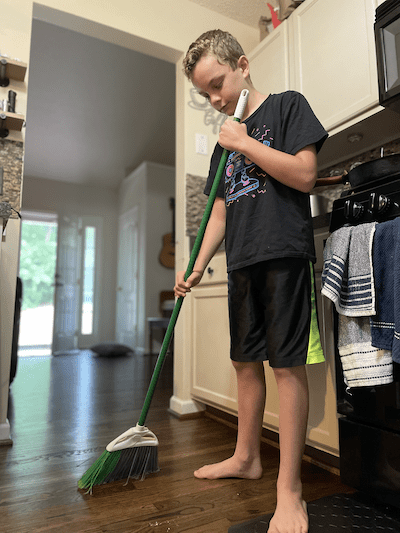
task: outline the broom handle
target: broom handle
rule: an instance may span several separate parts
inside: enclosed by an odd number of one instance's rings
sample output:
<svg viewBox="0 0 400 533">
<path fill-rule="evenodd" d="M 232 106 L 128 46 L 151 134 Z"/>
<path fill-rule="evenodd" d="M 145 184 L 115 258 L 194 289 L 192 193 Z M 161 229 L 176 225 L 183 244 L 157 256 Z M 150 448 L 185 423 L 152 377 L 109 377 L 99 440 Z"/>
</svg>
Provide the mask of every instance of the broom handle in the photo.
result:
<svg viewBox="0 0 400 533">
<path fill-rule="evenodd" d="M 180 296 L 176 301 L 156 363 L 144 403 L 138 423 L 139 426 L 144 426 L 154 392 L 167 352 L 184 298 Z M 204 235 L 211 213 L 216 196 L 218 187 L 224 170 L 229 153 L 229 150 L 224 149 L 221 157 L 205 209 L 195 241 L 184 277 L 185 282 L 191 274 L 201 246 Z M 239 122 L 243 115 L 247 103 L 249 92 L 248 90 L 243 90 L 239 98 L 234 115 L 234 120 Z"/>
</svg>

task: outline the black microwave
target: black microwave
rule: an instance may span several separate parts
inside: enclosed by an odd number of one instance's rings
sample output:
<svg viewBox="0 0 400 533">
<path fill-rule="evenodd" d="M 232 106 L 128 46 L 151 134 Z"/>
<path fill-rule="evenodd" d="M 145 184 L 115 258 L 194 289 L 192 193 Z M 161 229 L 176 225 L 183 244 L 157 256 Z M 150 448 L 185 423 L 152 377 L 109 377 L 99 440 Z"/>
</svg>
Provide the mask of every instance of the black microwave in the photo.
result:
<svg viewBox="0 0 400 533">
<path fill-rule="evenodd" d="M 374 25 L 378 75 L 379 93 L 379 103 L 384 107 L 388 107 L 400 113 L 400 0 L 385 0 L 376 10 L 376 20 Z"/>
</svg>

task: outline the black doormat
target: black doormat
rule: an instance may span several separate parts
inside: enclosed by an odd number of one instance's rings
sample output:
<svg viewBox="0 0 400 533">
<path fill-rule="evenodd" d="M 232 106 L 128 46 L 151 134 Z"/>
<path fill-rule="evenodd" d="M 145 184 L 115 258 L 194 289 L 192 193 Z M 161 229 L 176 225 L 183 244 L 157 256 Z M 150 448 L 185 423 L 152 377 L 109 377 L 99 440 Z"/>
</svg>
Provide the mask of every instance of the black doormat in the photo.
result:
<svg viewBox="0 0 400 533">
<path fill-rule="evenodd" d="M 400 533 L 400 509 L 386 505 L 378 503 L 366 495 L 359 493 L 354 494 L 337 494 L 319 499 L 308 503 L 309 525 L 309 533 L 331 533 L 341 531 L 348 533 L 359 533 L 363 532 L 376 533 Z M 266 533 L 272 513 L 229 527 L 228 533 Z"/>
</svg>

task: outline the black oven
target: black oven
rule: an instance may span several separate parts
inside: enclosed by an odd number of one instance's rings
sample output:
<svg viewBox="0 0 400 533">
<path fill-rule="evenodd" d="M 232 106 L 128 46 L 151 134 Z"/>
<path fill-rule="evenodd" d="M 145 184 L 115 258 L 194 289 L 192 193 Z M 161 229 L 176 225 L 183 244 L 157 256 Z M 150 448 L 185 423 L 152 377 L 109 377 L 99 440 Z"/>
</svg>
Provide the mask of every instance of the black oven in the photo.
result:
<svg viewBox="0 0 400 533">
<path fill-rule="evenodd" d="M 400 4 L 399 0 L 387 0 L 376 9 L 375 36 L 375 42 L 376 46 L 380 104 L 384 107 L 388 107 L 400 113 Z"/>
<path fill-rule="evenodd" d="M 400 507 L 400 376 L 399 365 L 394 364 L 393 382 L 385 385 L 348 388 L 345 383 L 338 348 L 338 316 L 335 309 L 334 315 L 335 319 L 336 352 L 337 408 L 339 420 L 340 470 L 342 482 L 386 503 Z M 346 190 L 333 204 L 330 227 L 330 233 L 346 225 L 356 225 L 375 221 L 379 223 L 400 216 L 400 155 L 395 155 L 361 165 L 358 169 L 360 177 L 365 173 L 365 182 Z M 371 175 L 371 168 L 378 168 L 378 179 L 368 180 Z M 385 171 L 379 171 L 390 168 L 388 175 Z M 354 179 L 350 172 L 351 183 Z"/>
</svg>

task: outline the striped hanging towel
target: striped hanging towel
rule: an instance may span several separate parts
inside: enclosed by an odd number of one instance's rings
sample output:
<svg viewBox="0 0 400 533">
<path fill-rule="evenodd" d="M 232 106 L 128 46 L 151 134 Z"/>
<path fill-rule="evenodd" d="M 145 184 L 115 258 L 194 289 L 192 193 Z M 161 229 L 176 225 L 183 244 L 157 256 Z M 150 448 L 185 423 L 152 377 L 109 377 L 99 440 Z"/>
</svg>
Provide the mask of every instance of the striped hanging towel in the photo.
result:
<svg viewBox="0 0 400 533">
<path fill-rule="evenodd" d="M 347 386 L 351 387 L 374 386 L 386 384 L 393 382 L 393 370 L 392 351 L 381 349 L 372 346 L 371 341 L 371 330 L 369 317 L 351 317 L 339 315 L 338 328 L 338 350 L 342 366 L 344 378 Z"/>
<path fill-rule="evenodd" d="M 364 316 L 371 316 L 375 314 L 375 293 L 372 263 L 372 246 L 376 223 L 372 222 L 353 227 L 345 226 L 332 233 L 326 243 L 324 251 L 324 266 L 322 274 L 322 286 L 321 293 L 333 301 L 338 313 L 347 316 L 359 317 Z"/>
</svg>

